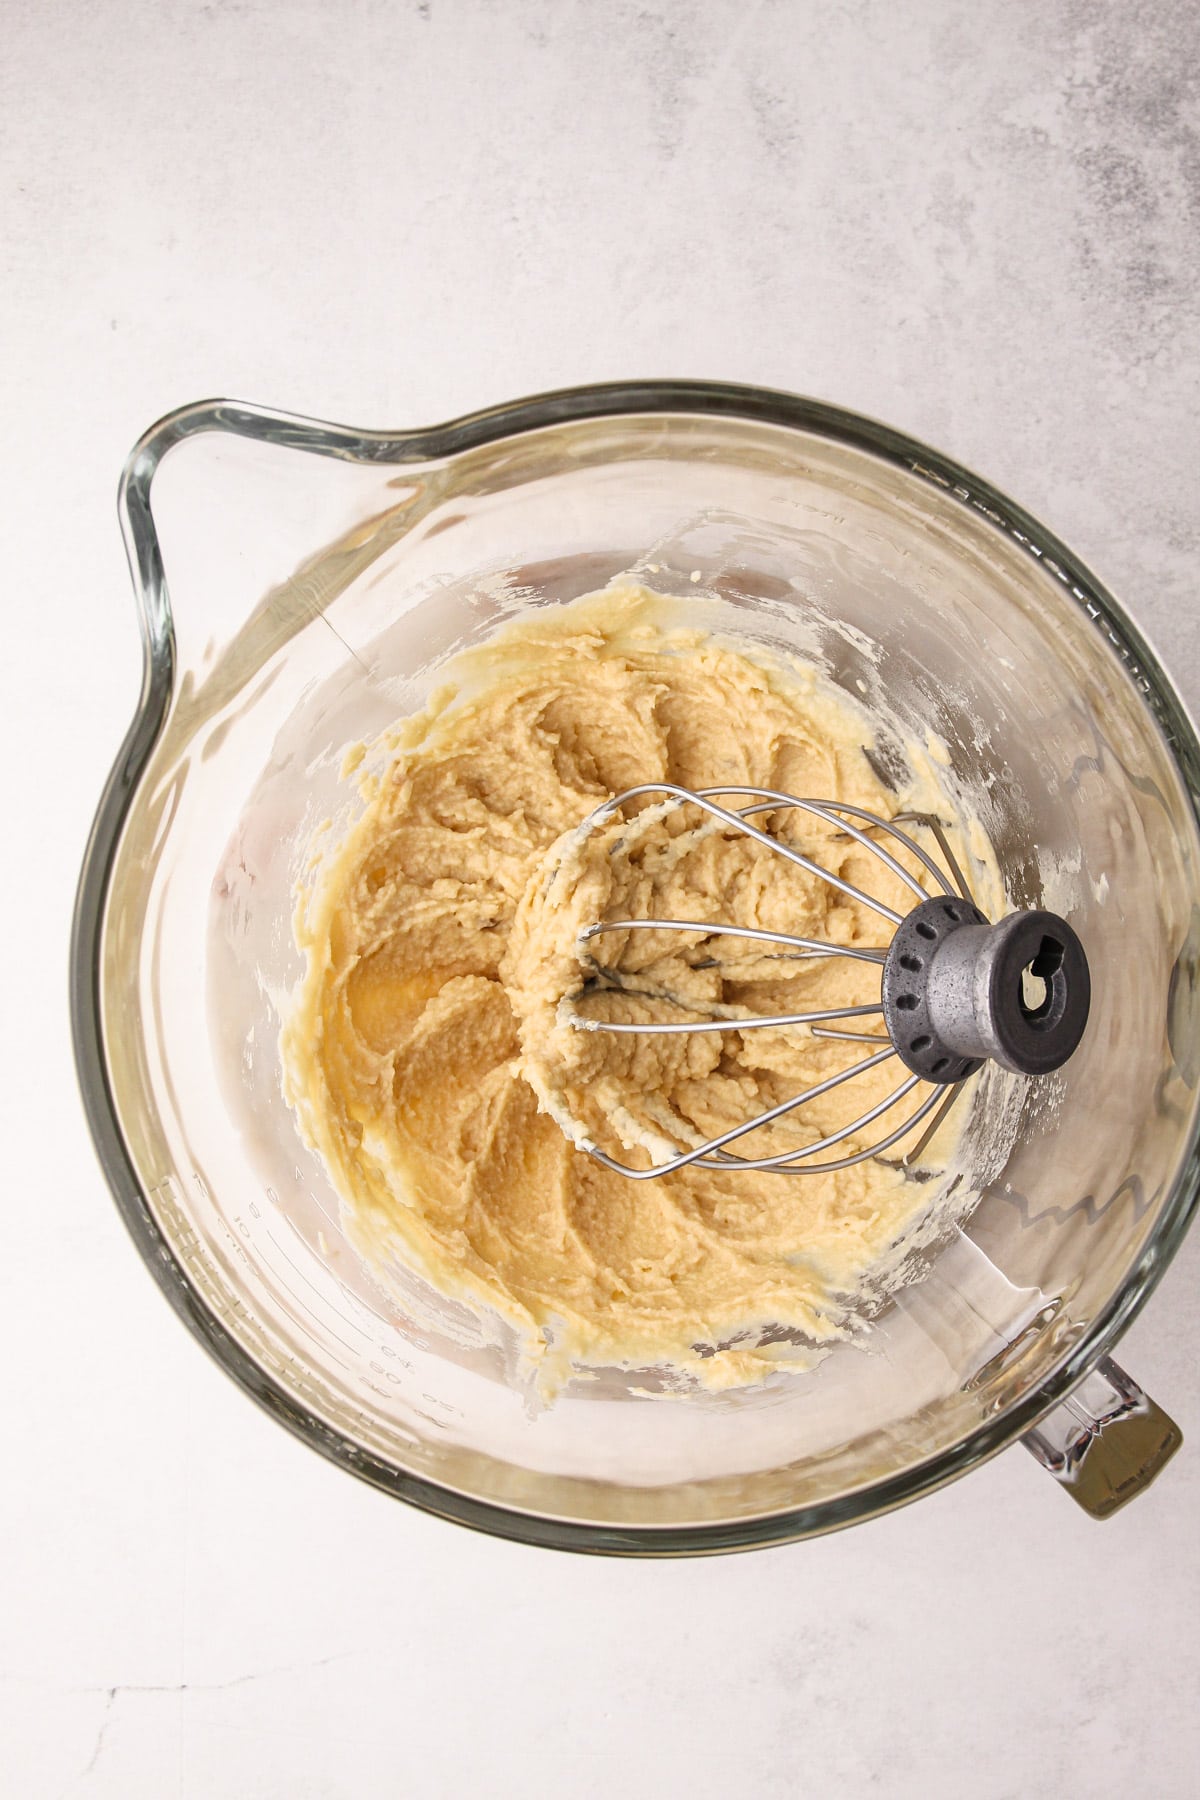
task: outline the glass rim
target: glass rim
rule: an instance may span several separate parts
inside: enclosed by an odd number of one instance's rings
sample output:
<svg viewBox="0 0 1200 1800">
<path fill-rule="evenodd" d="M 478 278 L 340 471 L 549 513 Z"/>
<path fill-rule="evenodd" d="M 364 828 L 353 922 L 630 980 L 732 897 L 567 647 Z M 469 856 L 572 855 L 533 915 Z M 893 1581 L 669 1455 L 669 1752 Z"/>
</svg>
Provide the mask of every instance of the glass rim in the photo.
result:
<svg viewBox="0 0 1200 1800">
<path fill-rule="evenodd" d="M 1121 1286 L 1042 1381 L 952 1445 L 913 1467 L 830 1500 L 715 1523 L 611 1525 L 519 1510 L 438 1483 L 379 1458 L 303 1405 L 239 1343 L 195 1289 L 152 1211 L 122 1134 L 107 1071 L 100 1012 L 100 965 L 108 892 L 117 844 L 173 697 L 175 666 L 173 622 L 149 496 L 155 472 L 170 448 L 199 432 L 216 431 L 346 461 L 391 465 L 434 461 L 557 425 L 650 415 L 705 416 L 772 425 L 836 441 L 900 467 L 986 519 L 1055 576 L 1067 600 L 1087 615 L 1154 718 L 1182 779 L 1200 831 L 1200 742 L 1186 708 L 1150 646 L 1111 593 L 1059 539 L 1022 508 L 960 464 L 885 424 L 829 404 L 776 390 L 717 382 L 666 380 L 621 382 L 556 390 L 483 409 L 428 428 L 403 431 L 358 430 L 229 400 L 201 401 L 166 414 L 134 445 L 121 476 L 118 504 L 138 605 L 143 644 L 143 679 L 137 709 L 102 794 L 86 847 L 75 901 L 70 948 L 70 1008 L 76 1067 L 87 1121 L 104 1175 L 133 1241 L 177 1314 L 231 1378 L 278 1422 L 340 1467 L 431 1514 L 501 1537 L 546 1547 L 603 1554 L 678 1556 L 779 1545 L 862 1522 L 931 1493 L 1007 1447 L 1033 1427 L 1110 1350 L 1147 1300 L 1182 1240 L 1200 1197 L 1200 1114 L 1194 1114 L 1178 1174 L 1140 1256 Z"/>
</svg>

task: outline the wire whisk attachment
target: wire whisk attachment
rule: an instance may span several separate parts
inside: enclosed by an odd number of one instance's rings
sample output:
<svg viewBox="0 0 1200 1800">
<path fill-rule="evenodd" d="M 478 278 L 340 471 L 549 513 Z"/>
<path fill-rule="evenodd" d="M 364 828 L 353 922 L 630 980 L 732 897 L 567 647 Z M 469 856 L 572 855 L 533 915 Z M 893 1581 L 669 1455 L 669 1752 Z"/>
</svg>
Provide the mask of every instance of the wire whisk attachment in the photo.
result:
<svg viewBox="0 0 1200 1800">
<path fill-rule="evenodd" d="M 877 917 L 889 940 L 873 947 L 725 921 L 654 917 L 606 917 L 584 927 L 577 940 L 582 959 L 609 933 L 674 932 L 760 943 L 799 961 L 841 957 L 880 970 L 879 998 L 858 1004 L 759 1014 L 714 1001 L 706 1018 L 632 1020 L 602 1018 L 584 1009 L 585 991 L 564 1000 L 558 1016 L 577 1031 L 643 1036 L 807 1028 L 814 1037 L 861 1044 L 865 1054 L 852 1065 L 696 1144 L 685 1144 L 646 1167 L 630 1166 L 585 1137 L 579 1145 L 607 1167 L 633 1179 L 652 1179 L 683 1168 L 823 1174 L 878 1157 L 925 1127 L 905 1160 L 920 1154 L 969 1078 L 989 1059 L 1025 1075 L 1043 1075 L 1061 1066 L 1078 1047 L 1091 1005 L 1087 958 L 1073 928 L 1057 914 L 1039 910 L 1015 911 L 992 925 L 976 904 L 939 819 L 911 812 L 888 819 L 840 801 L 799 797 L 760 787 L 739 785 L 694 791 L 663 781 L 632 787 L 599 807 L 579 827 L 577 846 L 637 801 L 653 801 L 656 821 L 676 809 L 697 808 L 715 830 L 738 832 Z M 730 1147 L 895 1059 L 906 1071 L 893 1092 L 813 1143 L 759 1157 L 735 1153 Z M 868 851 L 913 900 L 907 911 L 898 910 L 754 821 L 783 811 L 800 813 Z M 924 1086 L 929 1088 L 899 1126 L 862 1147 L 862 1135 Z M 943 868 L 904 826 L 928 829 L 942 854 Z M 600 963 L 596 973 L 620 987 L 619 973 Z M 849 1140 L 854 1149 L 832 1159 L 826 1154 Z M 670 1001 L 684 1010 L 701 1011 L 697 1004 Z M 899 858 L 898 850 L 916 865 L 918 875 Z"/>
</svg>

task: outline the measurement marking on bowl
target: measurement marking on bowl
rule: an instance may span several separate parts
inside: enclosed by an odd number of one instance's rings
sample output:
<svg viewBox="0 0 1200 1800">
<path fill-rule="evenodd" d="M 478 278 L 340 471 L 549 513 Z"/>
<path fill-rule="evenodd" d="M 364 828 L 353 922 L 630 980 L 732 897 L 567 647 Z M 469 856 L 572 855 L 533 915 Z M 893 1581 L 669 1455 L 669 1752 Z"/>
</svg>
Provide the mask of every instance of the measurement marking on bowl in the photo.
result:
<svg viewBox="0 0 1200 1800">
<path fill-rule="evenodd" d="M 175 1178 L 167 1174 L 147 1188 L 147 1200 L 157 1203 L 159 1207 L 165 1205 L 178 1210 L 182 1204 L 182 1197 Z M 185 1232 L 192 1229 L 180 1220 L 180 1229 Z M 193 1231 L 193 1241 L 198 1241 Z"/>
<path fill-rule="evenodd" d="M 319 1411 L 329 1398 L 328 1391 L 308 1376 L 305 1366 L 298 1357 L 289 1350 L 284 1349 L 280 1351 L 279 1371 L 291 1384 L 297 1394 L 303 1397 Z M 331 1354 L 329 1359 L 348 1375 L 353 1372 Z"/>
<path fill-rule="evenodd" d="M 311 1280 L 288 1253 L 279 1240 L 268 1226 L 265 1233 L 284 1259 L 322 1304 L 332 1307 L 332 1303 Z M 336 1332 L 325 1322 L 321 1320 L 322 1328 L 352 1355 L 361 1354 L 361 1347 L 352 1345 Z M 342 1320 L 366 1336 L 366 1332 L 352 1320 Z M 305 1242 L 301 1236 L 300 1241 Z"/>
<path fill-rule="evenodd" d="M 364 1314 L 374 1319 L 387 1330 L 395 1329 L 393 1322 L 386 1318 L 358 1295 L 346 1290 L 344 1296 L 349 1307 L 360 1315 Z"/>
<path fill-rule="evenodd" d="M 218 1221 L 223 1234 L 238 1260 L 245 1268 L 250 1269 L 252 1265 L 238 1238 L 223 1219 Z"/>
<path fill-rule="evenodd" d="M 326 1337 L 332 1337 L 355 1357 L 358 1352 L 326 1327 L 323 1322 L 316 1319 L 309 1304 L 284 1278 L 279 1271 L 275 1269 L 274 1274 L 279 1286 L 292 1298 L 299 1310 L 298 1314 L 293 1316 L 292 1323 L 315 1343 L 325 1348 L 328 1356 L 349 1374 L 351 1368 L 328 1350 L 324 1342 Z"/>
<path fill-rule="evenodd" d="M 378 1362 L 372 1361 L 368 1365 L 369 1369 L 376 1374 L 381 1375 L 394 1386 L 404 1386 L 403 1376 L 388 1369 Z"/>
<path fill-rule="evenodd" d="M 320 1344 L 328 1364 L 340 1370 L 348 1376 L 353 1376 L 353 1366 L 339 1357 L 311 1332 L 307 1332 L 314 1342 Z M 284 1355 L 295 1370 L 302 1370 L 304 1366 L 300 1359 L 285 1351 Z M 315 1386 L 310 1386 L 309 1391 L 315 1394 L 321 1391 Z M 303 1328 L 299 1319 L 292 1322 Z"/>
<path fill-rule="evenodd" d="M 237 1296 L 210 1292 L 206 1294 L 206 1298 L 213 1311 L 222 1319 L 233 1318 L 246 1325 L 253 1326 L 257 1324 L 257 1319 L 245 1302 Z"/>
<path fill-rule="evenodd" d="M 202 1247 L 202 1242 L 198 1233 L 186 1223 L 180 1222 L 175 1229 L 174 1238 L 174 1254 L 181 1260 L 191 1260 Z"/>
<path fill-rule="evenodd" d="M 329 1210 L 316 1190 L 306 1185 L 304 1174 L 300 1168 L 293 1164 L 293 1174 L 296 1185 L 304 1190 L 306 1196 L 317 1208 L 335 1230 L 340 1231 L 339 1221 Z M 277 1205 L 281 1205 L 278 1196 L 273 1189 L 268 1189 Z"/>
<path fill-rule="evenodd" d="M 424 1401 L 442 1411 L 448 1416 L 461 1418 L 463 1415 L 460 1409 L 451 1403 L 438 1396 L 427 1393 L 423 1393 L 420 1397 Z"/>
<path fill-rule="evenodd" d="M 369 1391 L 394 1404 L 395 1396 L 393 1391 L 379 1385 L 368 1375 L 363 1373 L 358 1376 L 361 1384 Z"/>
<path fill-rule="evenodd" d="M 362 1429 L 364 1439 L 379 1444 L 381 1440 L 378 1431 L 378 1420 L 376 1416 L 360 1407 L 355 1414 L 356 1421 Z M 416 1435 L 394 1420 L 388 1420 L 388 1434 L 415 1448 L 419 1448 L 420 1440 Z"/>
</svg>

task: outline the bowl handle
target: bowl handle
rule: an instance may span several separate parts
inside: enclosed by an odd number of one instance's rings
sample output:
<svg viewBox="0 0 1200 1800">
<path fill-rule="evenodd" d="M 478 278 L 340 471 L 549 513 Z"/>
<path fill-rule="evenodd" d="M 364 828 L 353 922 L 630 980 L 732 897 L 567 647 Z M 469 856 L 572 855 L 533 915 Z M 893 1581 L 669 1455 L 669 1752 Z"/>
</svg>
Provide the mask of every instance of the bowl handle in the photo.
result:
<svg viewBox="0 0 1200 1800">
<path fill-rule="evenodd" d="M 1180 1429 L 1115 1361 L 1107 1357 L 1021 1440 L 1029 1451 L 1091 1517 L 1104 1520 L 1147 1487 L 1183 1442 Z"/>
</svg>

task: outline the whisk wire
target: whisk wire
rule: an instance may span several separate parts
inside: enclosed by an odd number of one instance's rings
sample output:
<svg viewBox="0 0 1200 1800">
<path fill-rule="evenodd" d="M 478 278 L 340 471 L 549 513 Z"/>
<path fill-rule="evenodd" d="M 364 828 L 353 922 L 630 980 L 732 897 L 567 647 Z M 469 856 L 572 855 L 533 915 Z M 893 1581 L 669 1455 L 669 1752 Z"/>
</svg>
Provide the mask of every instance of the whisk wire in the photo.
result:
<svg viewBox="0 0 1200 1800">
<path fill-rule="evenodd" d="M 909 1146 L 896 1166 L 904 1168 L 912 1165 L 931 1141 L 964 1090 L 965 1082 L 958 1082 L 953 1085 L 945 1095 L 941 1105 L 932 1117 L 916 1143 Z M 876 1154 L 889 1146 L 885 1143 L 877 1147 Z"/>
<path fill-rule="evenodd" d="M 620 919 L 596 922 L 579 933 L 578 942 L 582 944 L 603 933 L 625 930 L 671 930 L 700 933 L 711 936 L 733 937 L 776 943 L 797 948 L 815 956 L 840 956 L 882 964 L 886 956 L 886 950 L 845 945 L 754 927 L 741 927 L 724 923 L 656 918 L 652 919 Z"/>
<path fill-rule="evenodd" d="M 801 1013 L 743 1017 L 731 1015 L 681 1022 L 618 1022 L 592 1019 L 576 1014 L 568 1014 L 572 1026 L 579 1030 L 626 1035 L 676 1035 L 695 1032 L 734 1031 L 805 1026 L 831 1019 L 858 1017 L 882 1014 L 882 1004 L 872 1003 L 858 1006 L 812 1010 Z M 684 1006 L 690 1003 L 667 996 L 661 996 L 669 1004 Z"/>
<path fill-rule="evenodd" d="M 938 1104 L 940 1089 L 933 1094 L 888 1136 L 865 1149 L 843 1158 L 817 1164 L 807 1163 L 785 1166 L 775 1172 L 784 1173 L 823 1174 L 836 1172 L 879 1157 L 882 1153 L 909 1135 L 914 1127 Z M 826 1141 L 812 1147 L 813 1151 L 828 1147 Z"/>
<path fill-rule="evenodd" d="M 847 823 L 841 814 L 848 814 L 868 821 L 872 829 L 882 830 L 900 842 L 923 866 L 946 894 L 954 893 L 945 873 L 910 835 L 896 828 L 894 821 L 884 820 L 864 809 L 844 803 L 802 799 L 755 787 L 741 786 L 728 789 L 721 788 L 700 790 L 706 797 L 718 793 L 742 796 L 749 795 L 759 796 L 758 804 L 738 811 L 743 820 L 756 813 L 776 810 L 783 805 L 798 808 L 839 826 L 841 832 L 860 843 L 877 857 L 922 900 L 928 897 L 927 890 L 887 851 L 867 833 Z M 962 878 L 939 826 L 935 833 L 956 873 Z M 928 815 L 895 815 L 924 823 Z M 965 898 L 972 897 L 964 887 Z"/>
<path fill-rule="evenodd" d="M 646 1171 L 630 1170 L 588 1141 L 584 1147 L 606 1165 L 639 1178 L 669 1173 L 694 1163 L 713 1168 L 727 1167 L 736 1161 L 740 1167 L 775 1166 L 780 1159 L 770 1158 L 760 1162 L 730 1158 L 723 1161 L 716 1160 L 714 1153 L 751 1132 L 773 1123 L 807 1103 L 835 1089 L 859 1074 L 895 1056 L 895 1051 L 890 1046 L 850 1069 L 843 1071 L 735 1126 L 721 1134 Z M 917 1084 L 914 1076 L 882 1107 L 873 1111 L 867 1122 Z M 827 1146 L 823 1140 L 810 1148 L 817 1151 Z M 795 1153 L 788 1153 L 790 1159 L 795 1161 Z"/>
<path fill-rule="evenodd" d="M 860 1134 L 914 1092 L 925 1077 L 913 1071 L 895 1090 L 855 1119 L 806 1146 L 756 1158 L 738 1155 L 726 1148 L 897 1057 L 889 1017 L 886 1036 L 840 1028 L 836 1023 L 886 1014 L 882 995 L 879 1003 L 815 1009 L 789 1015 L 738 1018 L 732 1009 L 691 1021 L 638 1022 L 591 1019 L 571 1009 L 566 1018 L 575 1029 L 637 1035 L 807 1027 L 814 1037 L 880 1047 L 853 1065 L 701 1143 L 642 1170 L 629 1167 L 586 1138 L 581 1146 L 606 1167 L 636 1180 L 653 1178 L 691 1166 L 711 1171 L 770 1170 L 781 1173 L 832 1173 L 877 1157 L 910 1135 L 922 1121 L 935 1114 L 900 1167 L 924 1150 L 962 1090 L 961 1080 L 948 1093 L 940 1083 L 887 1137 L 851 1154 L 818 1163 L 812 1159 Z M 899 927 L 904 917 L 888 905 L 752 823 L 753 815 L 791 808 L 821 820 L 869 850 L 916 898 L 919 907 L 935 904 L 923 884 L 871 833 L 883 833 L 916 862 L 938 887 L 939 903 L 961 897 L 974 906 L 971 891 L 940 822 L 930 814 L 905 813 L 890 821 L 845 802 L 802 798 L 743 783 L 692 791 L 664 781 L 632 787 L 597 809 L 582 829 L 586 832 L 605 824 L 628 803 L 654 794 L 679 806 L 693 805 Z M 845 945 L 762 928 L 696 919 L 620 919 L 596 921 L 579 933 L 579 946 L 609 932 L 663 930 L 780 944 L 800 957 L 844 957 L 879 966 L 889 963 L 887 949 Z M 896 821 L 900 819 L 929 829 L 945 862 L 945 869 Z M 753 801 L 735 812 L 720 804 L 718 798 Z M 653 996 L 681 1009 L 691 1004 L 666 993 Z"/>
<path fill-rule="evenodd" d="M 934 814 L 914 812 L 904 812 L 895 815 L 895 819 L 920 824 L 931 832 L 945 860 L 951 875 L 961 897 L 974 905 L 974 897 L 970 886 L 953 852 L 941 820 Z"/>
<path fill-rule="evenodd" d="M 712 1165 L 702 1160 L 700 1167 L 721 1166 L 735 1163 L 742 1168 L 786 1170 L 797 1166 L 810 1157 L 843 1141 L 868 1126 L 912 1092 L 919 1084 L 920 1077 L 912 1075 L 887 1097 L 844 1127 L 823 1137 L 812 1145 L 759 1159 L 739 1158 L 713 1159 Z M 906 1134 L 915 1122 L 936 1104 L 940 1096 L 935 1092 L 905 1123 L 901 1135 Z M 861 1074 L 866 1068 L 883 1060 L 883 1055 L 868 1060 L 845 1073 L 851 1077 Z M 874 1146 L 871 1153 L 877 1153 L 878 1146 Z"/>
<path fill-rule="evenodd" d="M 653 793 L 665 795 L 682 805 L 694 804 L 725 824 L 749 836 L 767 848 L 898 926 L 903 916 L 893 909 L 747 821 L 743 816 L 718 805 L 703 792 L 694 792 L 666 782 L 653 782 L 630 788 L 606 804 L 593 817 L 593 824 L 610 818 L 625 804 Z M 801 801 L 781 796 L 775 799 L 775 805 L 790 804 L 819 813 L 820 809 Z M 769 790 L 740 790 L 712 789 L 716 792 L 754 792 L 765 796 Z M 907 878 L 923 900 L 925 893 L 911 878 Z M 878 854 L 880 849 L 864 836 L 864 842 Z"/>
</svg>

